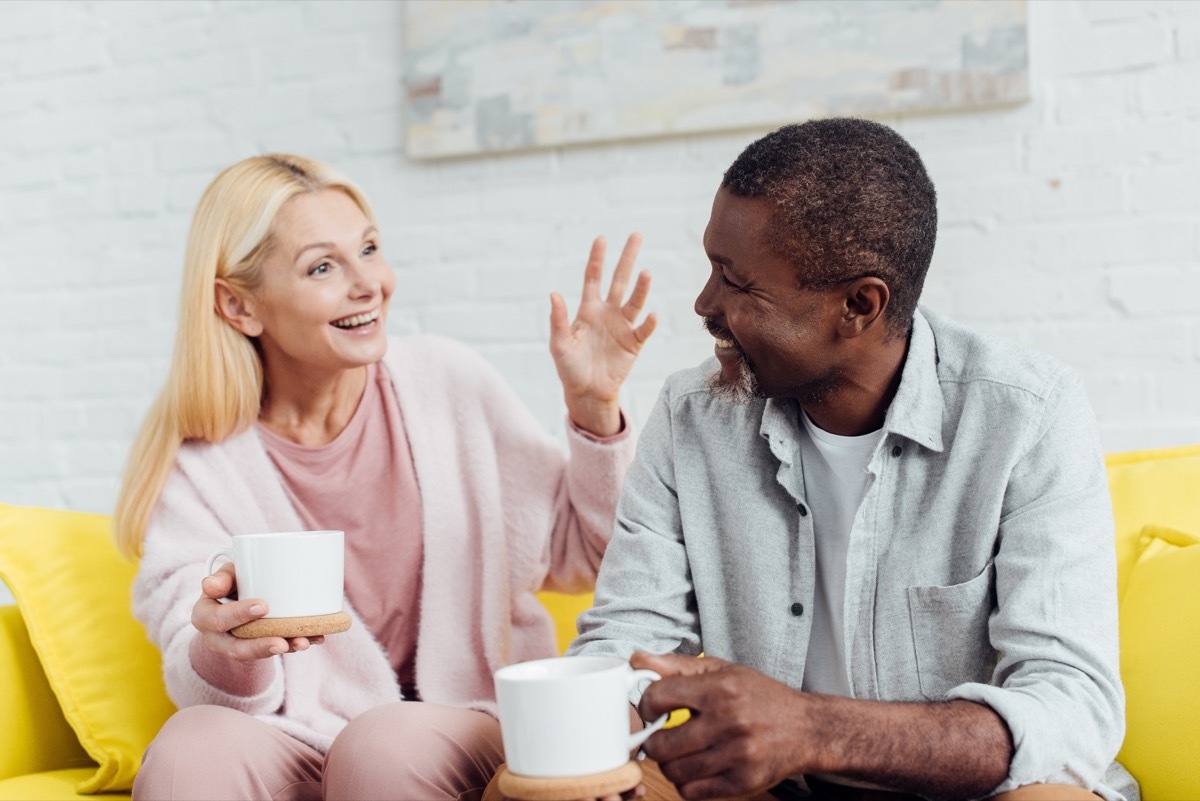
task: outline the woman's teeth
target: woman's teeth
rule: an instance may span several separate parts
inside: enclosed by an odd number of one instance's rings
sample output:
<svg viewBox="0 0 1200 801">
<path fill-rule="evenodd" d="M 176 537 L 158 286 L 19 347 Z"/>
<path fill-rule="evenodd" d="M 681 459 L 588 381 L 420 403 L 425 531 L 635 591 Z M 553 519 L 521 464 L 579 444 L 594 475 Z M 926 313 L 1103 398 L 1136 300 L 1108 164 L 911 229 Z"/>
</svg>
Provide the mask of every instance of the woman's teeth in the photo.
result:
<svg viewBox="0 0 1200 801">
<path fill-rule="evenodd" d="M 360 326 L 375 321 L 379 315 L 377 311 L 376 312 L 364 313 L 348 317 L 333 321 L 332 325 L 342 328 L 348 328 Z"/>
</svg>

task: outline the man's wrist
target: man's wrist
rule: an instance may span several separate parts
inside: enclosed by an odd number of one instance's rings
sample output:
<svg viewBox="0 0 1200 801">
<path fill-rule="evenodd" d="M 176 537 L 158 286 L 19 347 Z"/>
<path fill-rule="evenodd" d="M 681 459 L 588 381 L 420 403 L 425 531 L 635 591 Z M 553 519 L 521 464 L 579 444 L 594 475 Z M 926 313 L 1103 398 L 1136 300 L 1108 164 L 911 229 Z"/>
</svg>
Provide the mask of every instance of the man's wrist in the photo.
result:
<svg viewBox="0 0 1200 801">
<path fill-rule="evenodd" d="M 805 751 L 807 757 L 806 764 L 794 766 L 796 773 L 812 773 L 835 774 L 846 771 L 849 767 L 844 738 L 852 729 L 839 725 L 839 721 L 846 721 L 851 728 L 854 724 L 854 711 L 845 707 L 856 705 L 854 699 L 798 691 L 796 708 L 791 714 L 797 722 L 798 741 L 807 743 Z"/>
</svg>

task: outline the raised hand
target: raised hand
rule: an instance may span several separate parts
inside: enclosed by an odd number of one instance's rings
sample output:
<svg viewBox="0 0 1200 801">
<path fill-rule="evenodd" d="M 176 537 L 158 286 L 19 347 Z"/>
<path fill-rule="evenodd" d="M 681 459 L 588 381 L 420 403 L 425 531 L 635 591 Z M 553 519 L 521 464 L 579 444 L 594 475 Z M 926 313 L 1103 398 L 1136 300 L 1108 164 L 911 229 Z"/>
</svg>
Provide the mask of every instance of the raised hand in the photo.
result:
<svg viewBox="0 0 1200 801">
<path fill-rule="evenodd" d="M 615 269 L 607 296 L 601 298 L 601 281 L 606 248 L 605 238 L 599 236 L 593 243 L 585 271 L 582 298 L 574 320 L 570 321 L 565 300 L 557 293 L 551 293 L 551 328 L 550 347 L 562 385 L 569 416 L 577 426 L 598 436 L 610 436 L 620 431 L 619 392 L 645 342 L 655 329 L 658 321 L 652 312 L 638 326 L 637 321 L 644 307 L 651 281 L 648 271 L 640 272 L 628 300 L 624 298 L 642 241 L 639 233 L 629 237 Z"/>
</svg>

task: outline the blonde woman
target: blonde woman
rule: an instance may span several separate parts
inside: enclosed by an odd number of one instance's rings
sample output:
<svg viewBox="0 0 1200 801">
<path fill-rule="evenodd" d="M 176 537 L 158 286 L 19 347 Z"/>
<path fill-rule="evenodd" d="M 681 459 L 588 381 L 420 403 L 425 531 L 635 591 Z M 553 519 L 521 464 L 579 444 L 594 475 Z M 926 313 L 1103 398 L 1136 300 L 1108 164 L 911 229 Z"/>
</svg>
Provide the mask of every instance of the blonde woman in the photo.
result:
<svg viewBox="0 0 1200 801">
<path fill-rule="evenodd" d="M 554 654 L 553 624 L 534 596 L 539 589 L 580 590 L 591 586 L 612 529 L 615 504 L 634 444 L 618 405 L 618 391 L 656 320 L 649 314 L 639 325 L 650 277 L 641 272 L 625 302 L 640 240 L 631 236 L 615 269 L 609 293 L 601 297 L 604 240 L 592 245 L 581 304 L 573 323 L 561 296 L 551 298 L 551 347 L 569 412 L 568 455 L 539 426 L 489 364 L 459 344 L 429 335 L 389 340 L 384 329 L 396 279 L 381 250 L 381 232 L 366 200 L 354 184 L 323 165 L 294 155 L 249 158 L 224 170 L 205 191 L 195 212 L 186 253 L 179 332 L 170 374 L 133 447 L 114 520 L 119 544 L 139 565 L 132 607 L 163 654 L 167 690 L 180 708 L 148 749 L 134 789 L 134 798 L 421 799 L 476 797 L 502 759 L 490 673 L 504 664 Z M 269 612 L 260 598 L 217 603 L 236 588 L 229 566 L 205 577 L 204 557 L 237 533 L 307 529 L 346 531 L 346 606 L 355 620 L 349 630 L 328 639 L 234 638 L 229 630 Z"/>
</svg>

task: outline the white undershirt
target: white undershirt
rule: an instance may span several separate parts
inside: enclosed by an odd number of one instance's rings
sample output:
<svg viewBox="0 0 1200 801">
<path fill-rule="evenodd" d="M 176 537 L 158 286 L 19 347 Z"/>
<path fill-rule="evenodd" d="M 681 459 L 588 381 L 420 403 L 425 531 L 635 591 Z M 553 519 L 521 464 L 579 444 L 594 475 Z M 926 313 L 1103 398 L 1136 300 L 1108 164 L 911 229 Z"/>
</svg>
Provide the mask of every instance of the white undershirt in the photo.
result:
<svg viewBox="0 0 1200 801">
<path fill-rule="evenodd" d="M 866 491 L 869 461 L 883 434 L 882 429 L 860 436 L 839 436 L 819 429 L 802 410 L 800 415 L 806 435 L 799 438 L 806 499 L 813 521 L 816 564 L 812 627 L 802 687 L 804 691 L 851 697 L 844 638 L 844 612 L 846 561 L 851 530 L 856 513 Z"/>
</svg>

